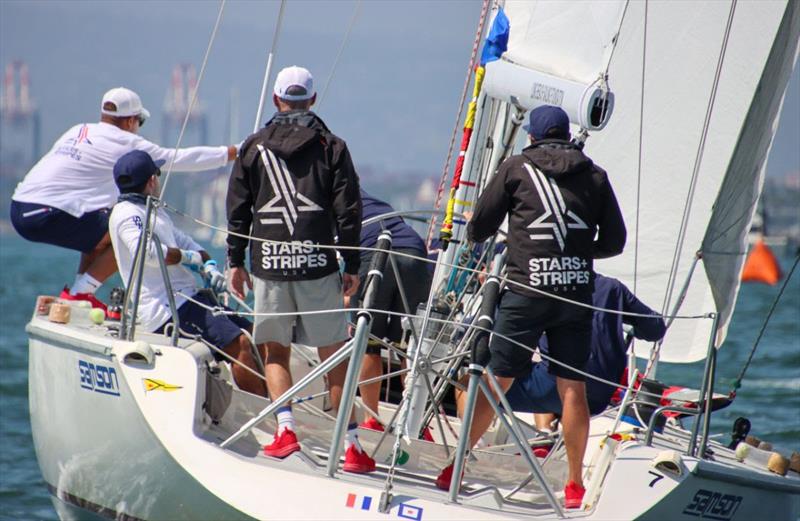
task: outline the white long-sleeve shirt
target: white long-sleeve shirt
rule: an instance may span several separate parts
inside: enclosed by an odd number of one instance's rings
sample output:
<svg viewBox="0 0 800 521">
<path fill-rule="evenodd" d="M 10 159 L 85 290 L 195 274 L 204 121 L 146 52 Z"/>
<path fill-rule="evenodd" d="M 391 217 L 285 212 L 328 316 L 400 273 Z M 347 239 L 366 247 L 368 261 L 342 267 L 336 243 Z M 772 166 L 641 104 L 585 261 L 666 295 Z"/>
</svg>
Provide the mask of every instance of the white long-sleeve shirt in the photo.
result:
<svg viewBox="0 0 800 521">
<path fill-rule="evenodd" d="M 114 253 L 122 280 L 127 285 L 133 266 L 134 257 L 138 246 L 145 218 L 145 206 L 127 201 L 122 201 L 115 205 L 109 220 L 109 231 Z M 141 328 L 152 333 L 171 318 L 168 296 L 159 265 L 154 241 L 149 241 L 144 267 L 137 319 L 141 322 Z M 203 249 L 197 242 L 176 227 L 164 210 L 158 210 L 154 230 L 163 245 L 161 254 L 165 259 L 168 247 L 198 251 Z M 178 308 L 186 301 L 184 295 L 193 296 L 198 290 L 195 277 L 189 269 L 180 264 L 168 265 L 167 270 Z"/>
<path fill-rule="evenodd" d="M 119 192 L 113 178 L 113 166 L 122 155 L 133 150 L 142 150 L 150 154 L 154 161 L 161 160 L 170 161 L 175 153 L 174 171 L 198 171 L 214 169 L 224 166 L 228 160 L 228 150 L 226 146 L 210 147 L 192 147 L 177 149 L 163 148 L 137 135 L 104 122 L 75 125 L 58 139 L 50 151 L 37 162 L 18 185 L 12 197 L 15 201 L 45 205 L 57 208 L 76 217 L 95 210 L 112 207 L 116 202 Z"/>
</svg>

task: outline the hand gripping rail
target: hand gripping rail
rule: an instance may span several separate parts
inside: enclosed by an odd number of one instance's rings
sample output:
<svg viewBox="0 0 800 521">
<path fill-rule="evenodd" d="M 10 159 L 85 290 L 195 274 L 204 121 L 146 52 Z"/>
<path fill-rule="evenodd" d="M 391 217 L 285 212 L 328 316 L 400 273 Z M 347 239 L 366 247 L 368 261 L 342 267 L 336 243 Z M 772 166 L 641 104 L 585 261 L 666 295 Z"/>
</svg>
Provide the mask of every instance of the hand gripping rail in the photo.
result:
<svg viewBox="0 0 800 521">
<path fill-rule="evenodd" d="M 366 350 L 367 338 L 372 316 L 366 312 L 359 312 L 354 337 L 333 355 L 315 368 L 253 418 L 246 423 L 235 433 L 221 443 L 220 447 L 224 448 L 238 440 L 266 417 L 282 406 L 292 401 L 294 397 L 312 382 L 325 374 L 352 355 L 351 363 L 348 368 L 332 440 L 327 471 L 331 476 L 336 472 L 341 442 L 347 426 L 355 395 L 363 357 Z M 382 251 L 374 253 L 366 284 L 364 307 L 368 309 L 372 306 L 382 275 L 388 253 L 391 248 L 391 232 L 385 231 L 380 234 L 376 247 Z"/>
</svg>

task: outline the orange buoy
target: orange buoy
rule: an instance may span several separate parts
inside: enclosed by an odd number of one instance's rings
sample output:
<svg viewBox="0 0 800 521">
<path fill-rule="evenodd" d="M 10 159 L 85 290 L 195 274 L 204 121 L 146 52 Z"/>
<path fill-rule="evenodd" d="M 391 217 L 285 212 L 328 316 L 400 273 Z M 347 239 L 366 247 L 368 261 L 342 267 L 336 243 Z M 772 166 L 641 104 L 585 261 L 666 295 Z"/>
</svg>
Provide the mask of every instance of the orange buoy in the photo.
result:
<svg viewBox="0 0 800 521">
<path fill-rule="evenodd" d="M 759 282 L 771 285 L 775 284 L 780 280 L 782 276 L 779 264 L 775 256 L 768 246 L 764 243 L 763 239 L 759 238 L 751 250 L 745 263 L 741 278 L 742 282 Z"/>
</svg>

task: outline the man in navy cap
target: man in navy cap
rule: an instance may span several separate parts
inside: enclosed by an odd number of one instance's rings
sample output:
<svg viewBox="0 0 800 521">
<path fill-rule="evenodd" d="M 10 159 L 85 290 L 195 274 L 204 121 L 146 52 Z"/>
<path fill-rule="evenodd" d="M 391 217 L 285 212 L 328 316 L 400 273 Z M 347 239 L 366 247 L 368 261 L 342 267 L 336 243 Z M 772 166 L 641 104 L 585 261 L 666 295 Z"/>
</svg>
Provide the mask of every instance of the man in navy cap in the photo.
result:
<svg viewBox="0 0 800 521">
<path fill-rule="evenodd" d="M 257 372 L 249 341 L 242 331 L 252 329 L 249 321 L 234 315 L 217 315 L 193 301 L 216 307 L 209 297 L 199 291 L 193 272 L 200 272 L 208 279 L 211 286 L 218 291 L 224 287 L 226 281 L 206 251 L 190 237 L 174 226 L 167 213 L 160 209 L 156 213 L 153 230 L 161 242 L 162 251 L 158 252 L 153 241 L 148 242 L 137 315 L 140 329 L 148 332 L 163 333 L 172 318 L 166 286 L 162 277 L 157 254 L 164 257 L 178 313 L 180 328 L 187 333 L 200 336 L 227 356 L 215 350 L 214 355 L 217 360 L 234 359 Z M 127 285 L 146 217 L 145 210 L 147 196 L 156 196 L 160 190 L 159 181 L 160 167 L 165 161 L 154 162 L 147 152 L 135 150 L 123 155 L 114 165 L 113 178 L 121 194 L 109 217 L 109 232 L 114 254 L 123 280 Z M 239 365 L 233 363 L 232 371 L 237 384 L 243 390 L 266 397 L 266 386 L 257 376 Z"/>
<path fill-rule="evenodd" d="M 626 237 L 624 222 L 606 172 L 593 163 L 570 139 L 569 117 L 560 107 L 541 106 L 531 111 L 527 130 L 532 143 L 519 154 L 505 160 L 480 197 L 468 227 L 468 240 L 482 242 L 494 235 L 507 216 L 508 222 L 507 286 L 501 296 L 490 345 L 491 358 L 489 365 L 505 392 L 517 378 L 527 378 L 532 370 L 531 352 L 518 344 L 533 348 L 543 333 L 547 333 L 550 357 L 563 364 L 551 363 L 548 370 L 556 376 L 556 385 L 563 408 L 562 423 L 569 467 L 569 479 L 565 487 L 565 507 L 579 508 L 583 499 L 582 463 L 588 437 L 589 417 L 584 376 L 571 369 L 583 370 L 590 354 L 592 314 L 593 259 L 615 256 L 622 252 Z M 476 405 L 470 435 L 472 446 L 487 429 L 494 416 L 488 403 L 481 395 Z M 443 470 L 437 481 L 438 487 L 448 489 L 452 478 L 452 465 Z M 465 393 L 456 393 L 460 412 L 465 402 Z"/>
</svg>

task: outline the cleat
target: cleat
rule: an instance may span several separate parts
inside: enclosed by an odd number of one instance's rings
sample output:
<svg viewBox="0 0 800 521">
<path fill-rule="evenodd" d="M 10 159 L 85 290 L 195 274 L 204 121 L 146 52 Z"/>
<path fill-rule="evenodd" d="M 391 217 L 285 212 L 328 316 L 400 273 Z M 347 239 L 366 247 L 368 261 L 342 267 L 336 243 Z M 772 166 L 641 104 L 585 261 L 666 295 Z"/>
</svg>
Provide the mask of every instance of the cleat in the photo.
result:
<svg viewBox="0 0 800 521">
<path fill-rule="evenodd" d="M 582 503 L 585 492 L 585 489 L 581 486 L 577 485 L 575 482 L 570 480 L 567 483 L 564 489 L 565 499 L 565 508 L 570 509 L 575 509 L 580 508 Z"/>
<path fill-rule="evenodd" d="M 369 419 L 360 424 L 359 427 L 362 428 L 380 432 L 384 432 L 384 428 L 382 424 L 377 420 L 373 417 L 369 417 Z"/>
<path fill-rule="evenodd" d="M 103 302 L 96 298 L 94 294 L 88 293 L 83 293 L 71 294 L 67 286 L 65 286 L 62 291 L 59 297 L 60 299 L 68 301 L 86 301 L 91 303 L 92 308 L 102 309 L 104 313 L 107 313 L 107 306 Z"/>
<path fill-rule="evenodd" d="M 264 446 L 264 454 L 267 456 L 282 459 L 301 449 L 300 445 L 297 440 L 296 434 L 291 429 L 285 429 L 275 436 L 272 444 Z"/>
<path fill-rule="evenodd" d="M 365 451 L 359 450 L 355 444 L 352 445 L 346 450 L 343 471 L 351 473 L 366 473 L 373 472 L 376 468 L 374 459 L 368 456 Z"/>
</svg>

